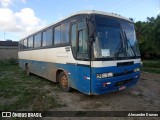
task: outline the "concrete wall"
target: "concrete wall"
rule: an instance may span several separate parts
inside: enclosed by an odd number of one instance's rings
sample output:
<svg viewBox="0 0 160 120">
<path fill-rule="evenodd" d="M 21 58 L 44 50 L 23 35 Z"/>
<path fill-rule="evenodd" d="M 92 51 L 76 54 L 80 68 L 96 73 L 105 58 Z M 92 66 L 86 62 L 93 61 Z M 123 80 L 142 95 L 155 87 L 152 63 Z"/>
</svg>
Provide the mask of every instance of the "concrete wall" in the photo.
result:
<svg viewBox="0 0 160 120">
<path fill-rule="evenodd" d="M 18 47 L 0 47 L 0 60 L 9 59 L 11 58 L 18 59 Z"/>
</svg>

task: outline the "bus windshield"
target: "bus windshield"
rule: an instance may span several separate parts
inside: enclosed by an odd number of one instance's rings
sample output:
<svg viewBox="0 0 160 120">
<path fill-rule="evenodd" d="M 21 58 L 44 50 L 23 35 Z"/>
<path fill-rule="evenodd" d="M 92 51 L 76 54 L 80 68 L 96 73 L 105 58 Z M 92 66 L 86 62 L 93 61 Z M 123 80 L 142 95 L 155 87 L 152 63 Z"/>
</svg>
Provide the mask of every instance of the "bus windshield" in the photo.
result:
<svg viewBox="0 0 160 120">
<path fill-rule="evenodd" d="M 103 58 L 118 59 L 122 59 L 135 58 L 140 57 L 140 54 L 138 44 L 136 38 L 134 27 L 133 23 L 129 22 L 130 21 L 123 20 L 116 18 L 100 16 L 96 15 L 98 16 L 95 16 L 96 30 L 96 37 L 94 45 L 93 43 L 94 53 L 94 57 L 97 58 Z"/>
</svg>

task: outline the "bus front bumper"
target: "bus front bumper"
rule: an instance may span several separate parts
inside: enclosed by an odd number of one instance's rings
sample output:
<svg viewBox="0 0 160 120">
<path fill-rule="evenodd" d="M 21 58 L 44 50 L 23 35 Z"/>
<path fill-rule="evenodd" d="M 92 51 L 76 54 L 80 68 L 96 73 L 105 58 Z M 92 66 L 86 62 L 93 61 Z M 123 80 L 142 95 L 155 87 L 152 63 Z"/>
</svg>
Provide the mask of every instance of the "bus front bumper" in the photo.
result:
<svg viewBox="0 0 160 120">
<path fill-rule="evenodd" d="M 134 73 L 127 75 L 120 76 L 116 77 L 106 78 L 98 79 L 94 79 L 92 78 L 93 81 L 92 84 L 91 94 L 96 95 L 104 94 L 106 93 L 122 90 L 132 86 L 136 84 L 139 79 L 140 75 L 140 72 L 135 72 L 137 73 Z"/>
</svg>

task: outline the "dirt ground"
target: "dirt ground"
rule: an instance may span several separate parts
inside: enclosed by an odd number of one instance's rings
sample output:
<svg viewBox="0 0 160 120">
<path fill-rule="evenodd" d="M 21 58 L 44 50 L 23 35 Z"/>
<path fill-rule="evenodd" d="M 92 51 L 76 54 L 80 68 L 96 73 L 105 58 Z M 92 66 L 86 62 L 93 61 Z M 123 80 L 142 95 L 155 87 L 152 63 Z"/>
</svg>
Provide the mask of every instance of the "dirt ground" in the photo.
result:
<svg viewBox="0 0 160 120">
<path fill-rule="evenodd" d="M 160 111 L 160 74 L 157 74 L 142 72 L 141 77 L 137 85 L 122 91 L 119 91 L 102 95 L 94 96 L 89 96 L 81 93 L 75 90 L 69 93 L 66 93 L 62 92 L 59 94 L 57 94 L 57 99 L 61 100 L 59 101 L 66 104 L 66 106 L 64 107 L 58 108 L 53 110 L 53 111 L 57 110 L 58 111 Z M 148 120 L 154 120 L 159 118 L 144 118 Z M 92 119 L 90 118 L 77 118 L 80 119 Z M 105 119 L 107 118 L 92 118 L 95 119 Z M 135 120 L 139 118 L 135 117 L 133 118 L 132 119 Z M 72 118 L 62 118 L 65 119 L 74 119 Z M 116 116 L 114 119 L 117 120 Z M 127 120 L 131 118 L 124 118 L 127 119 Z M 54 119 L 58 119 L 60 118 L 56 118 Z M 123 120 L 123 118 L 119 118 L 121 119 Z M 47 118 L 45 119 L 50 119 L 48 118 Z M 109 118 L 106 119 L 110 119 L 111 118 Z"/>
<path fill-rule="evenodd" d="M 156 74 L 144 72 L 142 72 L 140 79 L 136 85 L 130 88 L 124 90 L 106 94 L 102 95 L 92 96 L 86 95 L 76 90 L 68 93 L 66 92 L 61 92 L 59 88 L 58 84 L 54 84 L 54 83 L 39 77 L 33 75 L 29 77 L 25 77 L 25 74 L 17 67 L 13 67 L 10 71 L 8 70 L 1 72 L 2 76 L 1 77 L 1 87 L 5 87 L 2 90 L 1 95 L 5 95 L 0 97 L 1 108 L 4 103 L 3 109 L 11 110 L 14 109 L 19 108 L 19 110 L 30 110 L 37 106 L 38 110 L 46 105 L 50 106 L 51 103 L 53 103 L 53 107 L 46 107 L 47 110 L 52 111 L 160 111 L 160 74 Z M 78 118 L 72 117 L 45 117 L 40 119 L 49 120 L 87 120 L 108 120 L 112 119 L 117 120 L 144 120 L 159 120 L 159 118 L 153 117 L 127 117 L 123 118 L 115 117 L 77 117 Z M 18 95 L 16 94 L 23 96 L 19 98 L 13 97 L 12 96 Z M 11 90 L 11 95 L 5 91 Z M 26 103 L 28 106 L 21 108 Z M 13 80 L 9 77 L 14 75 Z M 18 102 L 14 103 L 14 99 L 16 101 L 18 98 Z M 16 69 L 13 73 L 12 69 Z M 22 89 L 22 93 L 18 91 Z M 54 99 L 47 100 L 52 97 Z M 43 94 L 39 92 L 45 92 Z M 33 102 L 35 104 L 29 104 Z M 30 105 L 33 108 L 30 109 Z M 4 92 L 6 94 L 2 94 Z M 18 103 L 20 106 L 18 107 Z M 4 106 L 8 105 L 8 107 Z M 5 77 L 5 81 L 4 78 L 2 78 Z M 11 103 L 11 108 L 10 106 Z"/>
</svg>

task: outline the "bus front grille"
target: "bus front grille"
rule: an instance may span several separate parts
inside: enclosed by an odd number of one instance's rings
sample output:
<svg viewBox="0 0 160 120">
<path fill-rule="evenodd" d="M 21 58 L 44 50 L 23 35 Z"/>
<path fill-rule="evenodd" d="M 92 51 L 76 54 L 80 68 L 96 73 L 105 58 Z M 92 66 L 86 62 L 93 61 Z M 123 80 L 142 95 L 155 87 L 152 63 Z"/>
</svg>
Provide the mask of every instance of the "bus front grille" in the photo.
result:
<svg viewBox="0 0 160 120">
<path fill-rule="evenodd" d="M 132 71 L 127 71 L 119 73 L 115 73 L 114 72 L 113 77 L 123 76 L 121 75 L 126 75 L 134 73 L 133 69 Z"/>
</svg>

